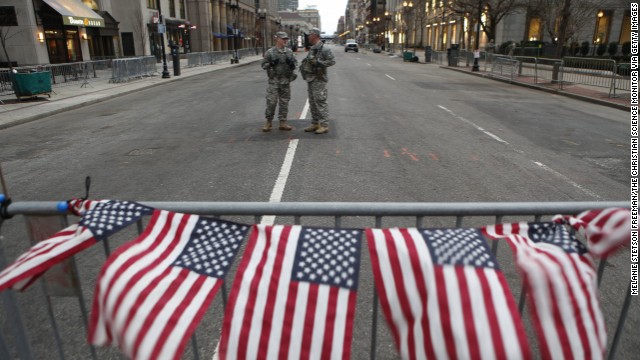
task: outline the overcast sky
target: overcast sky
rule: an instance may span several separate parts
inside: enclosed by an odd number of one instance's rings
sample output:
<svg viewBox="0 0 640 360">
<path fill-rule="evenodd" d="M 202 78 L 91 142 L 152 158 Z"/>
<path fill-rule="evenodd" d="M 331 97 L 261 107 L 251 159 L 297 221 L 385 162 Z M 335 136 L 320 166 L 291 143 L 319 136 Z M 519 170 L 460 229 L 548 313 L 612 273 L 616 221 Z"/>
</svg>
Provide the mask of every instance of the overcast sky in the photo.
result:
<svg viewBox="0 0 640 360">
<path fill-rule="evenodd" d="M 338 19 L 345 14 L 347 0 L 300 0 L 298 5 L 300 9 L 304 9 L 310 5 L 316 5 L 321 17 L 322 31 L 328 34 L 333 34 L 337 29 Z"/>
</svg>

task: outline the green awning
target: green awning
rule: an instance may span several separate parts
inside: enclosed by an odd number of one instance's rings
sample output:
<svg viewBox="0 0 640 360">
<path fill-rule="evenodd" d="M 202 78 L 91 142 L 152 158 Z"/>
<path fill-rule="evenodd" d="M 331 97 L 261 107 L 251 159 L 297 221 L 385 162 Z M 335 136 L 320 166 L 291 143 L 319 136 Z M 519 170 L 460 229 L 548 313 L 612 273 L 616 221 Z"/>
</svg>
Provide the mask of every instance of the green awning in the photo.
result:
<svg viewBox="0 0 640 360">
<path fill-rule="evenodd" d="M 90 8 L 82 3 L 80 0 L 42 0 L 59 13 L 62 16 L 64 25 L 87 27 L 105 27 L 105 23 L 104 19 Z"/>
</svg>

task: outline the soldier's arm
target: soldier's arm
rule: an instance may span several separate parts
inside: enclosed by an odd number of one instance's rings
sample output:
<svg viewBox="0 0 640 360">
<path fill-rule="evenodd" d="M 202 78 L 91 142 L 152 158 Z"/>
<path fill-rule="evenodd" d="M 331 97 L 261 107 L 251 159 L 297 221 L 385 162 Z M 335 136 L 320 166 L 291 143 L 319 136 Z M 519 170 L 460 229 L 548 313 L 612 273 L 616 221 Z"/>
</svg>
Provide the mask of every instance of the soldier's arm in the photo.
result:
<svg viewBox="0 0 640 360">
<path fill-rule="evenodd" d="M 329 67 L 334 65 L 335 63 L 335 58 L 333 54 L 330 50 L 328 50 L 324 52 L 323 53 L 322 59 L 318 59 L 318 64 L 325 67 Z"/>
</svg>

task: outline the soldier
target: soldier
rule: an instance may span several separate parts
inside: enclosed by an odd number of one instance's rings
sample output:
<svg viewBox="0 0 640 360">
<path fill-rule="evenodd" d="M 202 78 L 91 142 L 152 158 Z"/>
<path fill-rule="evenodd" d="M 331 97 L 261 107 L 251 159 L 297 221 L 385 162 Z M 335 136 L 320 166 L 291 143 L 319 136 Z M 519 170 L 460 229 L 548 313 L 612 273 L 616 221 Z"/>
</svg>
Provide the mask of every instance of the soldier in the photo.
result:
<svg viewBox="0 0 640 360">
<path fill-rule="evenodd" d="M 328 124 L 329 116 L 328 112 L 327 97 L 328 93 L 326 87 L 328 79 L 327 72 L 327 68 L 335 64 L 335 59 L 333 53 L 329 48 L 324 46 L 320 38 L 320 30 L 316 28 L 312 28 L 309 32 L 308 39 L 311 44 L 307 57 L 302 62 L 300 70 L 303 77 L 307 82 L 308 86 L 308 95 L 312 118 L 311 126 L 304 129 L 305 132 L 315 132 L 315 134 L 326 134 L 329 130 Z"/>
<path fill-rule="evenodd" d="M 271 130 L 276 107 L 279 102 L 278 120 L 279 118 L 279 130 L 289 131 L 293 128 L 287 124 L 288 105 L 291 97 L 290 82 L 294 81 L 297 77 L 295 70 L 297 66 L 297 62 L 292 51 L 286 47 L 288 40 L 288 35 L 284 32 L 277 32 L 275 37 L 276 41 L 276 45 L 267 51 L 261 64 L 262 68 L 267 71 L 268 77 L 268 85 L 266 97 L 266 110 L 265 112 L 266 122 L 261 131 L 267 132 Z"/>
</svg>

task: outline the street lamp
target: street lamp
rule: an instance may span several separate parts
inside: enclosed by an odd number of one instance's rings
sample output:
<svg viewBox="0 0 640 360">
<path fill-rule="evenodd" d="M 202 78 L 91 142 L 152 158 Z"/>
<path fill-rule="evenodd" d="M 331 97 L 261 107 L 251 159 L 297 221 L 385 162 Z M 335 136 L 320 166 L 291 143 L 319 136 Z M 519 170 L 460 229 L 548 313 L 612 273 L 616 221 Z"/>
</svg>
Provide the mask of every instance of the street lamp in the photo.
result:
<svg viewBox="0 0 640 360">
<path fill-rule="evenodd" d="M 233 20 L 232 24 L 233 28 L 233 33 L 232 46 L 233 56 L 230 63 L 239 63 L 238 51 L 237 46 L 237 25 L 236 20 L 237 22 L 237 16 L 236 12 L 239 7 L 239 0 L 229 0 L 229 6 L 232 11 Z"/>
<path fill-rule="evenodd" d="M 258 11 L 259 18 L 261 18 L 263 31 L 262 32 L 262 40 L 263 58 L 266 52 L 266 18 L 267 10 L 263 8 L 259 8 Z"/>
<path fill-rule="evenodd" d="M 404 44 L 404 48 L 403 52 L 407 50 L 408 44 L 408 39 L 407 35 L 408 29 L 408 24 L 406 19 L 408 15 L 407 15 L 410 10 L 412 10 L 413 6 L 414 5 L 412 1 L 403 1 L 402 5 L 403 7 L 403 16 Z"/>
<path fill-rule="evenodd" d="M 389 46 L 390 48 L 389 29 L 389 25 L 391 18 L 391 16 L 389 12 L 387 11 L 385 11 L 385 35 L 384 33 L 385 40 L 384 38 L 385 43 L 385 47 L 387 51 L 390 51 Z"/>
<path fill-rule="evenodd" d="M 479 0 L 478 4 L 478 8 L 477 27 L 475 35 L 474 59 L 474 63 L 472 69 L 472 71 L 479 71 L 479 68 L 478 57 L 476 57 L 475 52 L 478 51 L 479 53 L 479 40 L 481 24 L 482 6 L 482 0 Z"/>
<path fill-rule="evenodd" d="M 170 75 L 168 69 L 166 57 L 164 37 L 166 30 L 164 22 L 164 18 L 161 12 L 161 1 L 157 1 L 158 9 L 158 15 L 159 19 L 158 26 L 158 32 L 161 36 L 161 43 L 162 53 L 163 65 L 162 78 L 170 78 Z"/>
</svg>

